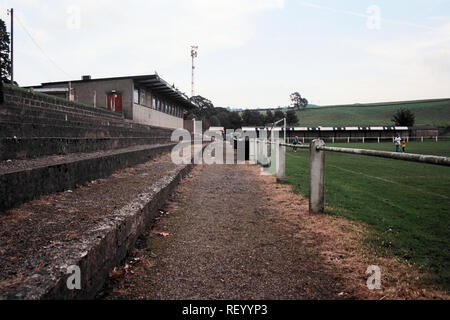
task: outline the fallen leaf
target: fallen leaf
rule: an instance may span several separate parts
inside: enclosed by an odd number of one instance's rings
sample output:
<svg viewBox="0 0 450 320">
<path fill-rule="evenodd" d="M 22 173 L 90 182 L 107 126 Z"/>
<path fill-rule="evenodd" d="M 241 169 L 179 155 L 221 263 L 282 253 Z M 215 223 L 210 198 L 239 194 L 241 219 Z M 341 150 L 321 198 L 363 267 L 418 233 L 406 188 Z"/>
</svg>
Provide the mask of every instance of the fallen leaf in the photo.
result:
<svg viewBox="0 0 450 320">
<path fill-rule="evenodd" d="M 163 237 L 167 237 L 171 234 L 164 232 L 162 232 L 160 233 L 157 234 Z"/>
</svg>

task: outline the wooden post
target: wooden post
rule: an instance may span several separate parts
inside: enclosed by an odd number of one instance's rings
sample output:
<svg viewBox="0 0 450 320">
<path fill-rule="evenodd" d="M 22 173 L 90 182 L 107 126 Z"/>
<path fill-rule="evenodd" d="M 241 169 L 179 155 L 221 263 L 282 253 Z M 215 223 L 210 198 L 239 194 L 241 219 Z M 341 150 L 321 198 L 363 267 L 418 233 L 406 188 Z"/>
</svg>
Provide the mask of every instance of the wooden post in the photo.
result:
<svg viewBox="0 0 450 320">
<path fill-rule="evenodd" d="M 378 142 L 379 144 L 380 142 L 380 137 L 377 138 Z"/>
<path fill-rule="evenodd" d="M 350 143 L 350 137 L 347 138 L 347 143 Z"/>
<path fill-rule="evenodd" d="M 276 144 L 276 148 L 277 164 L 276 162 L 277 170 L 277 181 L 278 183 L 282 183 L 286 182 L 285 171 L 285 161 L 286 147 L 280 145 L 281 141 L 278 139 Z"/>
<path fill-rule="evenodd" d="M 317 147 L 324 146 L 324 142 L 321 140 L 313 140 L 310 146 L 310 196 L 309 201 L 310 213 L 323 213 L 324 209 L 325 174 L 325 152 L 323 151 L 317 150 Z"/>
</svg>

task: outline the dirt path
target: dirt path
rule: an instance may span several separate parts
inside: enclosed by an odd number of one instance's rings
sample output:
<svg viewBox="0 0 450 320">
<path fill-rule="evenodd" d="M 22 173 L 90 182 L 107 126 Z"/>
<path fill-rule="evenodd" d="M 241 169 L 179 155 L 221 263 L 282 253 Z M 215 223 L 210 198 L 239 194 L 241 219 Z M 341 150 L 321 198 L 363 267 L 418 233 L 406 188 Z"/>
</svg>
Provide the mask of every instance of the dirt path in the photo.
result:
<svg viewBox="0 0 450 320">
<path fill-rule="evenodd" d="M 124 268 L 117 268 L 112 273 L 107 286 L 101 297 L 108 299 L 264 299 L 272 300 L 283 299 L 339 299 L 344 287 L 341 280 L 330 266 L 325 264 L 317 249 L 317 241 L 311 233 L 302 228 L 300 219 L 289 221 L 271 200 L 271 195 L 259 184 L 265 180 L 258 173 L 259 168 L 255 166 L 198 166 L 189 178 L 180 185 L 166 209 L 166 213 L 138 243 L 128 259 Z"/>
</svg>

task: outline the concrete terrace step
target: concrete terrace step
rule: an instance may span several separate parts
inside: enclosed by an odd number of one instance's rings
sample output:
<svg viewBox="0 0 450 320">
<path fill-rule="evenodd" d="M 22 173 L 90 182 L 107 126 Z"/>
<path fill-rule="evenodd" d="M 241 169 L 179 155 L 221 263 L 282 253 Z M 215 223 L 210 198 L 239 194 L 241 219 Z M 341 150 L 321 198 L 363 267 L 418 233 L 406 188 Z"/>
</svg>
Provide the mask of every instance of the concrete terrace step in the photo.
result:
<svg viewBox="0 0 450 320">
<path fill-rule="evenodd" d="M 168 131 L 168 129 L 159 127 L 155 127 L 141 124 L 137 124 L 123 119 L 117 120 L 107 120 L 99 118 L 76 116 L 72 116 L 65 113 L 49 112 L 45 111 L 37 112 L 35 110 L 29 111 L 24 111 L 24 108 L 20 107 L 2 106 L 0 109 L 0 121 L 17 122 L 44 123 L 42 124 L 51 123 L 78 126 L 94 126 L 97 128 L 118 128 L 130 130 L 147 132 L 151 130 L 164 130 Z"/>
<path fill-rule="evenodd" d="M 20 138 L 43 137 L 63 137 L 86 138 L 122 137 L 134 136 L 137 137 L 144 137 L 156 135 L 170 137 L 172 131 L 168 129 L 158 129 L 140 130 L 112 127 L 90 126 L 73 126 L 69 124 L 59 123 L 40 123 L 39 121 L 33 122 L 14 122 L 2 120 L 0 118 L 0 137 L 15 137 Z"/>
<path fill-rule="evenodd" d="M 22 117 L 45 118 L 61 120 L 67 121 L 68 120 L 76 121 L 80 121 L 88 123 L 92 122 L 99 123 L 103 123 L 106 125 L 110 125 L 115 124 L 120 125 L 125 123 L 123 118 L 110 118 L 97 115 L 90 115 L 74 112 L 61 111 L 50 109 L 38 107 L 32 107 L 24 105 L 13 105 L 9 104 L 7 105 L 2 105 L 0 109 L 0 114 L 21 116 Z"/>
<path fill-rule="evenodd" d="M 119 171 L 109 178 L 98 180 L 67 192 L 45 196 L 10 211 L 5 215 L 0 217 L 0 252 L 2 256 L 0 260 L 0 299 L 92 299 L 102 287 L 109 271 L 120 263 L 141 233 L 160 214 L 159 210 L 167 199 L 181 178 L 189 172 L 193 165 L 176 165 L 171 162 L 170 155 L 165 155 L 141 165 Z M 67 289 L 68 266 L 79 266 L 81 273 L 81 290 L 71 290 Z"/>
<path fill-rule="evenodd" d="M 89 115 L 94 115 L 111 118 L 123 118 L 122 113 L 117 113 L 104 109 L 90 107 L 75 102 L 71 102 L 58 99 L 51 96 L 44 96 L 21 90 L 4 87 L 4 99 L 6 104 L 13 104 L 21 106 L 40 107 L 62 111 L 71 112 Z"/>
<path fill-rule="evenodd" d="M 46 156 L 55 155 L 65 155 L 73 153 L 82 153 L 104 151 L 143 145 L 153 145 L 170 143 L 170 138 L 167 136 L 155 136 L 146 137 L 115 137 L 93 138 L 48 137 L 20 138 L 16 139 L 12 138 L 0 138 L 0 161 L 4 160 L 21 159 L 29 159 Z"/>
<path fill-rule="evenodd" d="M 175 144 L 165 144 L 163 145 L 152 145 L 136 146 L 122 149 L 91 153 L 71 154 L 64 156 L 52 156 L 29 160 L 15 160 L 11 162 L 0 162 L 0 213 L 40 196 L 62 191 L 73 188 L 84 183 L 95 179 L 107 177 L 117 170 L 143 163 L 165 152 L 169 152 Z"/>
</svg>

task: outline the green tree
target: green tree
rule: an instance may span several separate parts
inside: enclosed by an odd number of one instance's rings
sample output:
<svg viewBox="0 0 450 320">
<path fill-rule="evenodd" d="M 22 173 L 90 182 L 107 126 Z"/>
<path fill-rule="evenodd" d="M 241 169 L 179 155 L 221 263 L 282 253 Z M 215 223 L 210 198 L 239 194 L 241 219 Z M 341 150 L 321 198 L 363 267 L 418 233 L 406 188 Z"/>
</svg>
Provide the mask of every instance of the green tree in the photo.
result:
<svg viewBox="0 0 450 320">
<path fill-rule="evenodd" d="M 409 126 L 414 126 L 415 122 L 415 114 L 409 110 L 405 109 L 401 108 L 403 109 L 397 110 L 392 119 L 396 126 L 406 126 L 411 127 Z"/>
<path fill-rule="evenodd" d="M 214 115 L 209 118 L 209 122 L 211 127 L 220 127 L 221 125 L 221 123 L 218 117 Z"/>
<path fill-rule="evenodd" d="M 209 100 L 201 96 L 195 96 L 191 98 L 192 102 L 197 105 L 197 109 L 193 110 L 193 114 L 198 117 L 207 117 L 212 115 L 215 114 L 214 109 L 215 109 L 213 103 Z"/>
<path fill-rule="evenodd" d="M 267 111 L 267 112 L 265 116 L 265 123 L 268 124 L 274 123 L 274 116 L 271 110 Z"/>
<path fill-rule="evenodd" d="M 239 113 L 237 112 L 230 112 L 229 115 L 229 120 L 231 125 L 231 129 L 235 129 L 233 130 L 240 129 L 242 126 L 242 119 Z"/>
<path fill-rule="evenodd" d="M 226 129 L 224 130 L 232 128 L 231 127 L 231 123 L 229 119 L 229 114 L 231 114 L 227 111 L 222 111 L 216 115 L 219 120 L 221 124 L 220 126 L 224 127 Z"/>
<path fill-rule="evenodd" d="M 299 109 L 305 109 L 309 103 L 307 99 L 303 98 L 302 97 L 299 92 L 294 92 L 296 93 L 292 93 L 290 97 L 295 109 L 301 110 Z"/>
<path fill-rule="evenodd" d="M 242 121 L 244 126 L 263 126 L 265 118 L 264 117 L 259 111 L 253 110 L 245 110 L 243 113 L 242 117 Z"/>
<path fill-rule="evenodd" d="M 276 110 L 278 111 L 275 111 L 274 116 L 274 122 L 278 121 L 285 118 L 286 117 L 284 112 L 280 110 Z"/>
<path fill-rule="evenodd" d="M 11 62 L 9 54 L 10 54 L 10 37 L 7 32 L 6 25 L 4 21 L 0 19 L 0 73 L 1 81 L 8 82 L 11 77 Z"/>
<path fill-rule="evenodd" d="M 288 125 L 296 125 L 299 121 L 295 110 L 288 110 L 286 114 L 286 120 Z"/>
</svg>

